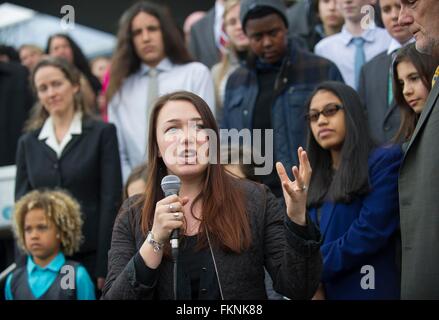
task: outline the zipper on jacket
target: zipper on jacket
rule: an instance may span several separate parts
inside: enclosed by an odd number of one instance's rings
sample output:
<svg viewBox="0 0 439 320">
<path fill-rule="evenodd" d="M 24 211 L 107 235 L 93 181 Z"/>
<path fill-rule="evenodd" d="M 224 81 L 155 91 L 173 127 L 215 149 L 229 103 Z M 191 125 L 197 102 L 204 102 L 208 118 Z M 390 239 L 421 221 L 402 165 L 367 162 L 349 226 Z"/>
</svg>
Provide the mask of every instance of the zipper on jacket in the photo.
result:
<svg viewBox="0 0 439 320">
<path fill-rule="evenodd" d="M 207 239 L 209 244 L 209 247 L 213 261 L 218 283 L 221 297 L 222 300 L 225 300 L 223 295 L 222 288 L 220 281 L 219 274 L 217 268 L 216 262 L 213 251 L 211 244 L 208 230 L 206 230 Z"/>
</svg>

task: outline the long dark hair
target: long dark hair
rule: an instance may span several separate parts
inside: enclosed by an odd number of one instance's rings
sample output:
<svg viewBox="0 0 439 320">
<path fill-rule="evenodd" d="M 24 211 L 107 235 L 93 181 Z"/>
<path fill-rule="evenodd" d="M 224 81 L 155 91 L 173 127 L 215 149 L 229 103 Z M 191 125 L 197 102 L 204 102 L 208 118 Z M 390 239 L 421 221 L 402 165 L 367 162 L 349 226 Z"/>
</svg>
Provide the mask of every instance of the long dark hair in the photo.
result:
<svg viewBox="0 0 439 320">
<path fill-rule="evenodd" d="M 87 59 L 81 49 L 77 44 L 71 37 L 66 34 L 61 33 L 57 33 L 50 36 L 47 42 L 46 49 L 46 53 L 50 55 L 50 49 L 52 40 L 56 38 L 62 38 L 66 40 L 69 44 L 71 48 L 73 55 L 73 63 L 80 72 L 86 77 L 90 84 L 95 94 L 97 95 L 101 89 L 101 85 L 99 81 L 93 74 Z"/>
<path fill-rule="evenodd" d="M 121 86 L 124 79 L 138 70 L 141 64 L 141 60 L 137 55 L 133 43 L 133 37 L 131 29 L 132 20 L 140 13 L 144 12 L 158 18 L 162 34 L 165 53 L 166 57 L 170 59 L 175 64 L 183 64 L 193 61 L 187 49 L 183 38 L 176 25 L 168 8 L 158 4 L 150 2 L 142 1 L 135 4 L 125 11 L 119 22 L 118 39 L 116 49 L 112 59 L 110 75 L 110 82 L 107 94 L 108 101 L 112 100 L 111 99 Z"/>
<path fill-rule="evenodd" d="M 398 78 L 397 67 L 399 63 L 404 61 L 412 63 L 419 75 L 422 82 L 429 92 L 431 89 L 431 84 L 436 68 L 439 64 L 439 59 L 426 54 L 420 53 L 416 48 L 415 43 L 411 43 L 398 51 L 392 66 L 393 70 L 393 93 L 395 101 L 400 109 L 401 115 L 401 121 L 399 129 L 393 140 L 395 142 L 401 142 L 408 141 L 413 133 L 420 115 L 415 112 L 408 104 L 403 94 L 403 87 Z"/>
<path fill-rule="evenodd" d="M 165 104 L 170 101 L 188 101 L 196 108 L 202 119 L 205 128 L 213 130 L 216 134 L 216 146 L 217 162 L 209 164 L 205 174 L 204 184 L 201 192 L 194 200 L 190 209 L 193 216 L 193 207 L 197 202 L 202 200 L 203 212 L 200 225 L 199 246 L 202 247 L 207 245 L 206 231 L 208 231 L 212 240 L 224 249 L 230 252 L 240 253 L 250 246 L 251 240 L 250 226 L 245 206 L 245 198 L 243 192 L 239 187 L 238 180 L 226 173 L 220 162 L 220 154 L 219 131 L 214 117 L 206 102 L 197 95 L 186 91 L 180 91 L 161 96 L 153 108 L 149 125 L 146 190 L 143 198 L 144 202 L 141 219 L 141 228 L 145 235 L 152 227 L 156 203 L 165 197 L 160 187 L 161 179 L 167 174 L 167 169 L 163 160 L 159 155 L 156 132 L 158 115 Z"/>
<path fill-rule="evenodd" d="M 360 99 L 356 91 L 349 86 L 340 82 L 330 81 L 326 81 L 317 86 L 317 87 L 311 95 L 306 105 L 306 110 L 309 110 L 312 99 L 319 91 L 329 91 L 338 97 L 342 102 L 345 119 L 346 134 L 341 151 L 339 168 L 334 171 L 332 167 L 332 162 L 330 151 L 324 149 L 318 144 L 309 127 L 307 151 L 313 171 L 308 194 L 308 207 L 318 207 L 326 200 L 348 203 L 352 201 L 354 197 L 368 193 L 370 189 L 369 182 L 368 157 L 375 145 L 368 132 L 367 122 Z"/>
</svg>

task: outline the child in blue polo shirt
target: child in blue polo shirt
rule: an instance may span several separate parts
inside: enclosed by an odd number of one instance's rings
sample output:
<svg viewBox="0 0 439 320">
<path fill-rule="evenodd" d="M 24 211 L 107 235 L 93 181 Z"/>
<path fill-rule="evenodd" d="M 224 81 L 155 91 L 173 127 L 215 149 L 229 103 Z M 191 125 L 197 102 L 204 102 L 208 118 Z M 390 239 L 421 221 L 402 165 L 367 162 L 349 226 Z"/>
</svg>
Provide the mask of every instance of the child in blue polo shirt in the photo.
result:
<svg viewBox="0 0 439 320">
<path fill-rule="evenodd" d="M 79 204 L 65 192 L 59 191 L 33 191 L 22 197 L 16 204 L 13 220 L 15 232 L 19 246 L 28 254 L 27 262 L 25 266 L 20 267 L 8 276 L 5 289 L 5 296 L 7 300 L 95 300 L 95 290 L 92 281 L 85 268 L 75 261 L 66 260 L 64 254 L 71 255 L 79 249 L 82 236 L 81 231 L 82 223 Z"/>
</svg>

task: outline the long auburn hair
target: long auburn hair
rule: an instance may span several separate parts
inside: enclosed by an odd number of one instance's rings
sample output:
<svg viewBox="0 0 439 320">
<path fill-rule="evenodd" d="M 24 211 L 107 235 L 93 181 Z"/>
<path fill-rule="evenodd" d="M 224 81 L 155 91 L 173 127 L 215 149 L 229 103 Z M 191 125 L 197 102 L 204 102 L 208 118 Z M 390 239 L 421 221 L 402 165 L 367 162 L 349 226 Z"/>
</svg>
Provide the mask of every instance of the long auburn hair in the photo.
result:
<svg viewBox="0 0 439 320">
<path fill-rule="evenodd" d="M 368 161 L 369 155 L 375 145 L 368 132 L 366 117 L 362 110 L 360 98 L 354 89 L 340 82 L 330 81 L 326 81 L 318 85 L 310 97 L 306 105 L 306 110 L 309 110 L 312 99 L 319 91 L 329 91 L 339 98 L 342 102 L 345 119 L 346 134 L 342 148 L 340 157 L 341 159 L 339 168 L 335 172 L 332 168 L 332 160 L 330 151 L 322 148 L 315 139 L 308 124 L 308 154 L 313 172 L 311 179 L 307 203 L 308 207 L 318 207 L 327 199 L 331 201 L 347 203 L 351 202 L 356 196 L 360 196 L 366 194 L 370 191 Z"/>
<path fill-rule="evenodd" d="M 245 207 L 245 196 L 239 186 L 238 180 L 226 173 L 220 162 L 220 143 L 216 140 L 217 163 L 210 163 L 205 173 L 203 189 L 194 200 L 190 209 L 190 214 L 195 217 L 193 211 L 194 206 L 198 201 L 202 201 L 202 210 L 203 214 L 201 219 L 195 218 L 201 222 L 198 243 L 199 249 L 208 245 L 206 232 L 209 232 L 209 238 L 223 249 L 230 252 L 239 253 L 248 248 L 251 242 L 250 224 Z M 141 201 L 144 201 L 141 217 L 141 229 L 145 235 L 152 227 L 156 203 L 165 197 L 160 186 L 162 178 L 167 174 L 167 169 L 163 160 L 159 155 L 156 132 L 158 115 L 166 103 L 170 101 L 188 101 L 195 107 L 202 119 L 204 127 L 216 131 L 215 139 L 219 139 L 219 131 L 214 117 L 206 102 L 197 95 L 186 91 L 179 91 L 162 96 L 156 103 L 151 114 L 149 126 L 146 189 Z"/>
<path fill-rule="evenodd" d="M 415 112 L 408 104 L 403 94 L 403 87 L 398 78 L 397 67 L 400 62 L 408 62 L 412 63 L 419 75 L 422 82 L 429 92 L 431 89 L 432 79 L 434 75 L 436 68 L 439 64 L 439 59 L 429 55 L 421 53 L 415 48 L 415 43 L 411 43 L 398 51 L 392 66 L 393 74 L 393 87 L 394 99 L 398 106 L 401 113 L 401 119 L 400 126 L 398 131 L 392 141 L 396 143 L 407 141 L 410 139 L 414 131 L 420 115 Z"/>
<path fill-rule="evenodd" d="M 142 1 L 136 3 L 124 12 L 119 22 L 118 38 L 115 52 L 112 59 L 110 74 L 110 81 L 107 93 L 107 98 L 109 102 L 122 85 L 124 79 L 138 70 L 141 64 L 141 59 L 137 56 L 133 42 L 133 35 L 131 29 L 131 25 L 133 20 L 139 13 L 143 12 L 151 15 L 158 19 L 162 33 L 165 55 L 175 64 L 183 64 L 193 61 L 186 46 L 183 38 L 176 25 L 168 8 L 156 3 Z"/>
<path fill-rule="evenodd" d="M 92 106 L 86 103 L 86 102 L 80 88 L 80 78 L 81 76 L 79 70 L 73 65 L 63 58 L 47 57 L 39 62 L 32 71 L 31 78 L 31 82 L 32 88 L 37 96 L 37 89 L 35 85 L 35 76 L 39 69 L 49 66 L 60 70 L 71 84 L 79 86 L 79 90 L 74 96 L 74 107 L 75 111 L 80 111 L 83 113 L 83 117 L 96 118 L 92 110 Z M 26 122 L 24 126 L 24 131 L 27 132 L 41 128 L 48 117 L 50 116 L 48 112 L 41 103 L 39 100 L 32 109 L 30 117 Z"/>
</svg>

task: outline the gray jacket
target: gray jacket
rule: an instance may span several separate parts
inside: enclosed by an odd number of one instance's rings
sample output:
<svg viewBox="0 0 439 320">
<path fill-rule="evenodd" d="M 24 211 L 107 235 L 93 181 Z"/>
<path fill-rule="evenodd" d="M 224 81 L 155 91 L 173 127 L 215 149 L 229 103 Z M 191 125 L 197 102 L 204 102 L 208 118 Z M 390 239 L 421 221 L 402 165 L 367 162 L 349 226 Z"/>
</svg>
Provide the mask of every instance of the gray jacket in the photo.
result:
<svg viewBox="0 0 439 320">
<path fill-rule="evenodd" d="M 312 297 L 319 283 L 322 269 L 322 260 L 319 248 L 320 244 L 320 234 L 316 227 L 310 221 L 306 230 L 311 240 L 306 240 L 291 230 L 286 215 L 285 208 L 265 186 L 246 181 L 241 183 L 247 197 L 247 205 L 252 233 L 252 244 L 250 248 L 241 254 L 228 253 L 210 244 L 210 248 L 221 293 L 222 299 L 241 299 L 256 300 L 267 299 L 264 281 L 264 265 L 273 279 L 275 291 L 292 299 L 308 299 Z M 150 287 L 143 285 L 136 277 L 135 271 L 134 258 L 145 240 L 140 228 L 141 205 L 129 207 L 139 198 L 130 198 L 125 203 L 114 226 L 112 244 L 109 254 L 109 268 L 102 299 L 157 299 L 164 300 L 173 298 L 172 273 L 172 263 L 165 258 L 159 267 L 159 273 L 158 280 Z"/>
<path fill-rule="evenodd" d="M 439 239 L 439 150 L 438 146 L 439 128 L 439 81 L 432 89 L 408 146 L 400 169 L 399 188 L 399 196 L 402 250 L 401 291 L 401 299 L 439 299 L 439 251 L 438 247 Z"/>
</svg>

